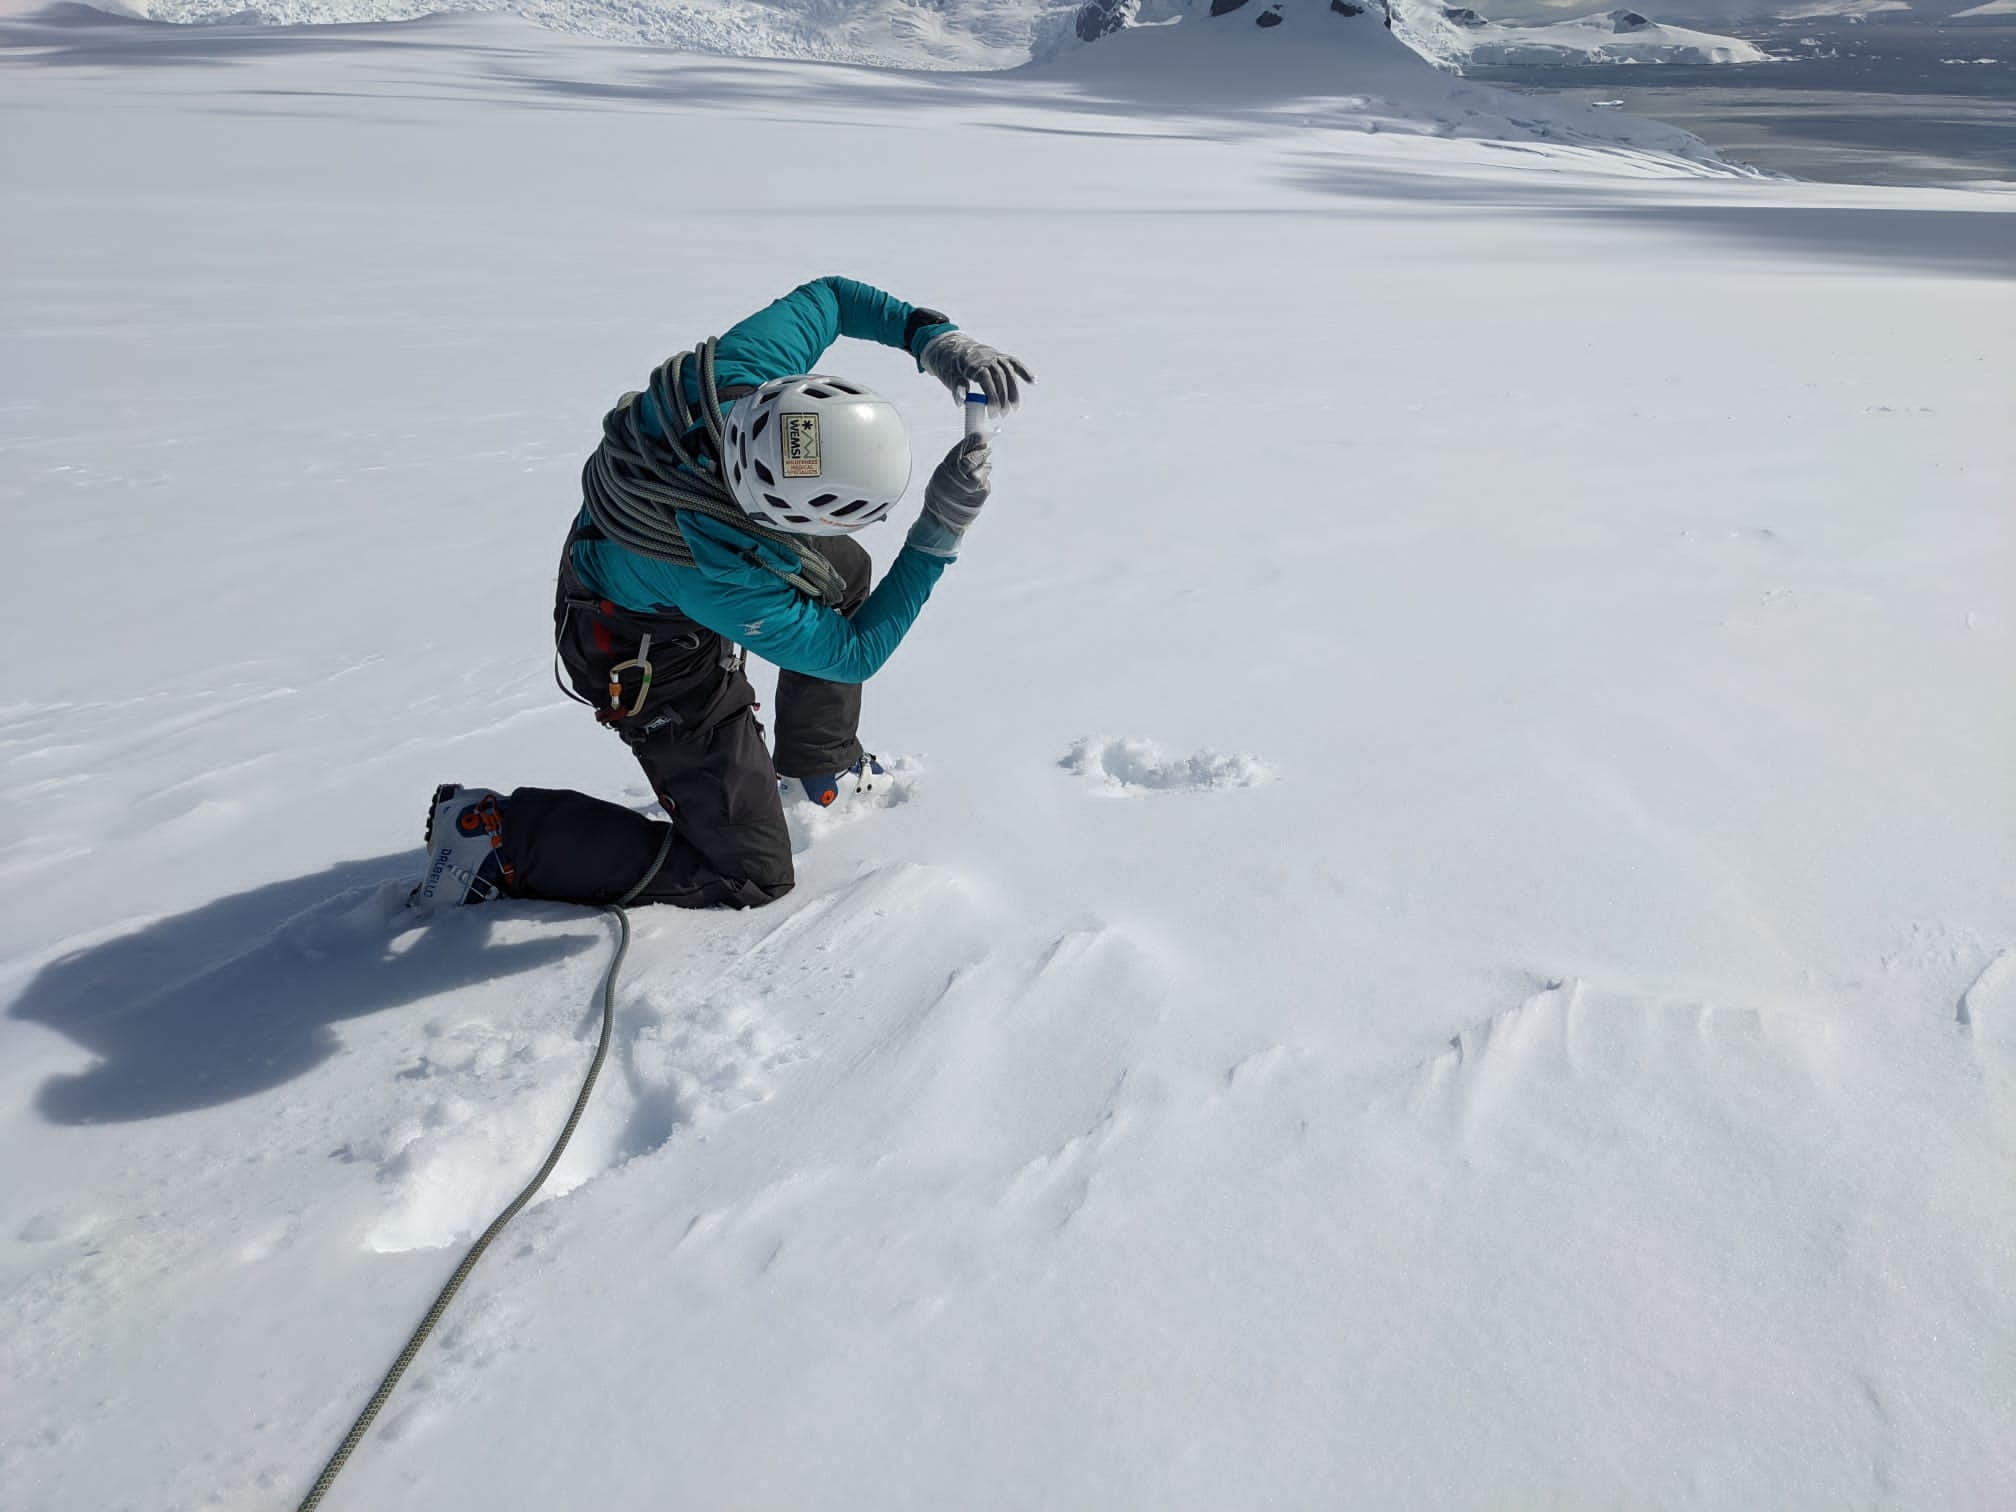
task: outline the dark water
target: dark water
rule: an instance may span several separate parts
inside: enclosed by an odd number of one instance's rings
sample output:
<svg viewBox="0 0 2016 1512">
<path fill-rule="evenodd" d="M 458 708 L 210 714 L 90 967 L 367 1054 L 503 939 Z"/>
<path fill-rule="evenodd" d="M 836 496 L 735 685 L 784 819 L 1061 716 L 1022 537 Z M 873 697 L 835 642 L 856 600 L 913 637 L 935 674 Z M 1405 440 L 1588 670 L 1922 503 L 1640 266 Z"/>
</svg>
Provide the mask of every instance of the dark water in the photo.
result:
<svg viewBox="0 0 2016 1512">
<path fill-rule="evenodd" d="M 1469 69 L 1470 78 L 1592 102 L 1620 100 L 1625 111 L 1682 125 L 1733 159 L 1805 179 L 1863 184 L 2016 182 L 2016 26 L 2007 17 L 1933 24 L 1875 18 L 1858 25 L 1835 18 L 1798 22 L 1704 25 L 1705 29 L 1743 36 L 1773 55 L 1770 62 L 1741 66 L 1607 65 Z"/>
</svg>

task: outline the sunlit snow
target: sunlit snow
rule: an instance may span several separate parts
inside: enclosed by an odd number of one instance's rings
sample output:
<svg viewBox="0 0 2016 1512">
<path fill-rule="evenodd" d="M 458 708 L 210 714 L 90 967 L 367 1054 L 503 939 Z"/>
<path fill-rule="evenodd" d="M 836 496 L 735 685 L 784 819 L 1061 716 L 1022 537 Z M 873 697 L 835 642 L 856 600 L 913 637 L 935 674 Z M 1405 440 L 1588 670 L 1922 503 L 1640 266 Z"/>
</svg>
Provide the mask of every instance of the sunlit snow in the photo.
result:
<svg viewBox="0 0 2016 1512">
<path fill-rule="evenodd" d="M 552 1187 L 493 1251 L 326 1504 L 332 1508 L 1978 1507 L 2016 1505 L 2016 700 L 2011 200 L 1985 192 L 1804 186 L 1724 165 L 1684 133 L 1470 87 L 1407 55 L 1376 20 L 1286 0 L 1280 27 L 1190 13 L 1013 73 L 904 72 L 618 47 L 491 16 L 343 28 L 154 27 L 71 11 L 0 28 L 0 492 L 8 522 L 0 738 L 0 1504 L 13 1512 L 294 1505 L 471 1236 L 536 1167 L 586 1068 L 608 924 L 560 905 L 495 904 L 423 921 L 403 908 L 434 783 L 570 785 L 648 805 L 625 751 L 552 685 L 551 574 L 604 409 L 661 360 L 813 275 L 841 272 L 933 306 L 1027 359 L 1042 381 L 1000 437 L 994 496 L 910 639 L 868 690 L 868 737 L 893 768 L 882 791 L 797 822 L 798 890 L 760 912 L 639 911 L 609 1069 Z M 958 435 L 958 410 L 900 354 L 844 345 L 826 363 L 896 396 L 926 457 Z"/>
</svg>

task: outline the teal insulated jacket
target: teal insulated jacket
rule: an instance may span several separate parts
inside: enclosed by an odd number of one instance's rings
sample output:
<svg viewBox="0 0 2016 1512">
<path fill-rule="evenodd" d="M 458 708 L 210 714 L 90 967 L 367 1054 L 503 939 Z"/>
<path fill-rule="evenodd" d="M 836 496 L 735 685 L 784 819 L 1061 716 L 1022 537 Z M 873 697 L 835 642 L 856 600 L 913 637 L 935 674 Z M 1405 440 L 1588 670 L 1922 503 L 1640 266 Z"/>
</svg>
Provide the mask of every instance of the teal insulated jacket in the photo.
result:
<svg viewBox="0 0 2016 1512">
<path fill-rule="evenodd" d="M 784 565 L 779 548 L 721 522 L 683 511 L 675 517 L 696 561 L 688 568 L 635 553 L 608 539 L 576 541 L 570 556 L 574 570 L 593 593 L 641 614 L 675 611 L 785 669 L 845 684 L 865 681 L 886 662 L 920 613 L 948 559 L 904 546 L 867 600 L 851 617 L 805 597 L 772 572 L 745 559 L 752 550 Z M 716 380 L 722 388 L 762 383 L 811 371 L 839 336 L 871 340 L 918 357 L 932 338 L 955 327 L 933 311 L 917 309 L 869 285 L 829 276 L 805 284 L 725 332 L 716 349 Z M 647 392 L 642 400 L 645 430 L 661 434 L 664 422 Z M 698 408 L 697 381 L 689 371 L 687 400 Z"/>
</svg>

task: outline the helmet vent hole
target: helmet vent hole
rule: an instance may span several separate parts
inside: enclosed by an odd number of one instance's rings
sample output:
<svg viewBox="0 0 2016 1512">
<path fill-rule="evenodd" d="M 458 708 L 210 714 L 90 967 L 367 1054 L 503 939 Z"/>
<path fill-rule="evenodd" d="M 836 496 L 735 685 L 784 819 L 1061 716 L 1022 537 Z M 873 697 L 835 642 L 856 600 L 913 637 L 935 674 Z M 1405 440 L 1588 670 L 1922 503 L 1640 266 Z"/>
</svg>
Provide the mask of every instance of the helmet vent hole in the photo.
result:
<svg viewBox="0 0 2016 1512">
<path fill-rule="evenodd" d="M 762 496 L 768 504 L 781 512 L 788 511 L 790 507 L 787 501 L 774 494 L 767 493 Z"/>
<path fill-rule="evenodd" d="M 812 523 L 811 519 L 806 516 L 795 514 L 791 514 L 784 516 L 786 523 L 795 524 L 807 524 Z"/>
<path fill-rule="evenodd" d="M 853 396 L 859 396 L 862 391 L 856 387 L 836 380 L 829 380 L 830 387 L 838 392 Z"/>
<path fill-rule="evenodd" d="M 807 386 L 799 391 L 806 397 L 817 399 L 824 399 L 832 397 L 832 391 L 825 388 L 813 386 Z"/>
<path fill-rule="evenodd" d="M 776 481 L 775 476 L 762 460 L 758 459 L 753 463 L 754 469 L 757 474 L 765 484 L 774 486 Z"/>
<path fill-rule="evenodd" d="M 891 507 L 890 503 L 883 503 L 861 519 L 862 524 L 874 523 L 888 514 Z"/>
<path fill-rule="evenodd" d="M 869 507 L 868 501 L 864 499 L 857 499 L 840 508 L 830 511 L 830 517 L 836 520 L 848 518 L 861 512 Z"/>
<path fill-rule="evenodd" d="M 737 436 L 738 454 L 741 463 L 746 464 L 749 436 L 746 431 Z"/>
<path fill-rule="evenodd" d="M 813 509 L 823 509 L 832 504 L 837 499 L 837 495 L 832 493 L 824 493 L 808 500 L 806 507 Z"/>
<path fill-rule="evenodd" d="M 758 416 L 748 433 L 749 440 L 759 438 L 765 429 L 771 416 L 771 411 L 767 409 Z"/>
</svg>

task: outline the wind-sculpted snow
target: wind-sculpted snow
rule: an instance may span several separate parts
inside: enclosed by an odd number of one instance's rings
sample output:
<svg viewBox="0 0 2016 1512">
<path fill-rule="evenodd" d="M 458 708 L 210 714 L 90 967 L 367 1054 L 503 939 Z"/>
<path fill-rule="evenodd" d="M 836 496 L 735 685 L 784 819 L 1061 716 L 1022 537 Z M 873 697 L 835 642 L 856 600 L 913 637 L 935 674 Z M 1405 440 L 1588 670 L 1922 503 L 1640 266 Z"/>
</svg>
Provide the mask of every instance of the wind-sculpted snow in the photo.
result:
<svg viewBox="0 0 2016 1512">
<path fill-rule="evenodd" d="M 509 902 L 418 918 L 404 908 L 435 783 L 571 785 L 649 809 L 635 763 L 551 678 L 553 565 L 608 403 L 666 356 L 821 272 L 868 278 L 1025 357 L 1042 379 L 998 438 L 994 494 L 909 638 L 864 693 L 887 784 L 790 815 L 797 890 L 755 912 L 637 909 L 608 1066 L 561 1170 L 479 1268 L 333 1493 L 329 1507 L 2009 1507 L 2015 1434 L 2016 969 L 2007 424 L 2016 215 L 1994 194 L 1811 186 L 1741 173 L 1673 132 L 1506 96 L 1429 69 L 1365 15 L 1254 5 L 1121 32 L 1013 74 L 899 72 L 607 46 L 488 16 L 353 28 L 0 22 L 10 150 L 0 154 L 0 495 L 10 523 L 0 764 L 0 1505 L 11 1511 L 293 1504 L 479 1226 L 532 1174 L 589 1063 L 612 927 L 592 910 Z M 961 413 L 905 354 L 847 341 L 830 358 L 901 406 L 920 459 L 952 445 Z M 886 568 L 902 525 L 860 538 Z"/>
<path fill-rule="evenodd" d="M 1984 968 L 1960 998 L 1956 1013 L 1956 1021 L 1974 1036 L 1986 1042 L 2016 1046 L 2016 949 L 2001 951 Z"/>
</svg>

